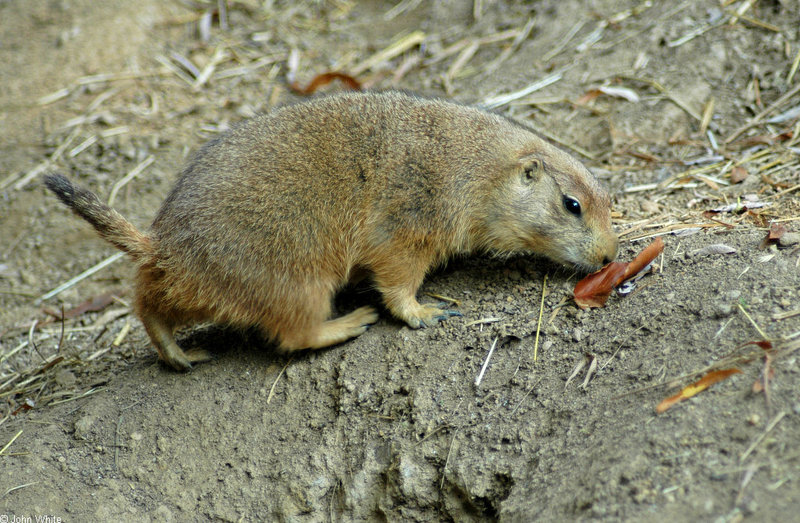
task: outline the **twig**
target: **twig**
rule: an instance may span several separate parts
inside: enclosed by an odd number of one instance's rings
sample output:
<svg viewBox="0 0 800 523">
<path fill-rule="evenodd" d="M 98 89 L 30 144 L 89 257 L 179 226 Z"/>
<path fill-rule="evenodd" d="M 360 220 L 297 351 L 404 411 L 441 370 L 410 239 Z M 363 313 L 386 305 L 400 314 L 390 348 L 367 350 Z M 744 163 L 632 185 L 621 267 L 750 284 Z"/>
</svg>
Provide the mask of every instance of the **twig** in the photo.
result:
<svg viewBox="0 0 800 523">
<path fill-rule="evenodd" d="M 351 75 L 356 77 L 362 73 L 370 69 L 399 55 L 409 49 L 423 42 L 426 37 L 424 32 L 418 30 L 396 40 L 383 50 L 376 53 L 361 63 L 353 67 L 350 71 Z"/>
<path fill-rule="evenodd" d="M 12 492 L 24 488 L 38 484 L 38 481 L 34 481 L 29 483 L 23 484 L 13 487 L 12 487 L 7 490 L 6 491 L 1 498 L 3 498 Z"/>
<path fill-rule="evenodd" d="M 38 298 L 35 302 L 36 305 L 54 296 L 73 286 L 79 282 L 118 260 L 126 254 L 122 252 L 118 252 L 78 275 Z"/>
<path fill-rule="evenodd" d="M 783 418 L 786 414 L 785 410 L 777 414 L 765 429 L 763 433 L 759 435 L 741 456 L 740 459 L 740 463 L 744 462 L 746 459 L 755 449 L 767 435 L 768 433 L 772 431 L 775 427 Z"/>
<path fill-rule="evenodd" d="M 786 79 L 787 84 L 791 84 L 795 74 L 798 70 L 798 66 L 800 66 L 800 49 L 798 51 L 795 58 L 790 68 L 790 70 L 787 76 L 787 81 Z"/>
<path fill-rule="evenodd" d="M 109 196 L 108 203 L 109 206 L 113 206 L 114 201 L 119 190 L 123 187 L 150 165 L 154 162 L 155 158 L 154 155 L 150 155 L 135 167 L 121 179 L 117 182 L 113 186 Z"/>
<path fill-rule="evenodd" d="M 487 368 L 491 357 L 495 348 L 498 338 L 496 336 L 492 344 L 478 376 L 475 381 L 475 386 L 479 386 L 483 378 L 485 372 Z"/>
<path fill-rule="evenodd" d="M 592 378 L 597 368 L 597 363 L 598 359 L 594 354 L 589 354 L 591 361 L 584 380 L 580 387 L 585 390 L 588 386 L 589 382 Z"/>
<path fill-rule="evenodd" d="M 292 356 L 287 362 L 281 370 L 276 378 L 273 383 L 270 389 L 267 400 L 267 404 L 269 404 L 274 395 L 275 388 L 278 382 L 293 359 Z"/>
<path fill-rule="evenodd" d="M 39 350 L 34 340 L 34 334 L 35 328 L 38 322 L 35 318 L 31 325 L 28 333 L 28 337 L 29 343 L 34 349 L 37 354 L 41 357 L 44 362 L 46 359 Z"/>
<path fill-rule="evenodd" d="M 489 317 L 471 321 L 464 324 L 464 327 L 468 327 L 474 325 L 481 324 L 487 324 L 494 323 L 500 321 L 500 318 L 493 317 Z"/>
<path fill-rule="evenodd" d="M 724 142 L 726 144 L 730 143 L 747 130 L 759 124 L 763 118 L 782 105 L 798 93 L 800 93 L 800 83 L 783 95 L 771 105 L 754 117 L 751 121 L 734 131 Z"/>
<path fill-rule="evenodd" d="M 761 336 L 763 339 L 768 340 L 769 338 L 742 306 L 741 304 L 737 302 L 738 307 L 743 313 L 751 323 Z"/>
<path fill-rule="evenodd" d="M 601 371 L 612 361 L 625 343 L 635 334 L 639 331 L 644 328 L 644 324 L 628 334 L 620 343 L 616 350 L 612 355 L 600 368 Z"/>
<path fill-rule="evenodd" d="M 581 147 L 567 141 L 557 136 L 546 130 L 539 127 L 533 126 L 530 122 L 526 122 L 526 125 L 532 128 L 537 133 L 562 146 L 570 149 L 584 157 L 593 160 L 597 160 L 597 155 L 592 153 Z"/>
<path fill-rule="evenodd" d="M 560 53 L 584 25 L 586 21 L 579 21 L 569 31 L 557 44 L 554 48 L 553 48 L 540 59 L 540 63 L 546 63 Z"/>
<path fill-rule="evenodd" d="M 546 294 L 547 273 L 545 275 L 543 280 L 541 300 L 536 332 L 534 350 L 534 364 L 537 360 L 538 356 L 538 348 L 541 326 L 542 317 L 543 315 L 544 301 Z"/>
<path fill-rule="evenodd" d="M 510 46 L 503 50 L 501 54 L 486 67 L 483 72 L 485 74 L 489 74 L 493 72 L 516 51 L 523 41 L 528 38 L 535 24 L 536 18 L 534 17 L 529 18 L 524 27 L 520 30 L 519 34 L 515 37 Z"/>
<path fill-rule="evenodd" d="M 23 432 L 22 428 L 16 435 L 12 437 L 10 441 L 1 449 L 0 450 L 0 456 L 2 456 L 6 451 L 14 442 Z"/>
<path fill-rule="evenodd" d="M 557 82 L 561 80 L 563 75 L 563 70 L 548 76 L 537 82 L 535 82 L 524 88 L 513 92 L 484 99 L 481 105 L 489 109 L 494 109 L 505 105 L 509 103 Z"/>
<path fill-rule="evenodd" d="M 222 47 L 218 47 L 215 51 L 209 62 L 197 76 L 192 86 L 192 90 L 196 92 L 210 79 L 219 64 L 228 59 L 230 55 L 226 49 Z"/>
<path fill-rule="evenodd" d="M 443 486 L 445 478 L 445 473 L 447 468 L 454 444 L 455 439 L 460 429 L 457 429 L 454 433 L 452 438 L 450 444 L 446 458 L 446 460 L 442 470 L 442 478 L 440 484 L 440 490 L 443 489 Z"/>
</svg>

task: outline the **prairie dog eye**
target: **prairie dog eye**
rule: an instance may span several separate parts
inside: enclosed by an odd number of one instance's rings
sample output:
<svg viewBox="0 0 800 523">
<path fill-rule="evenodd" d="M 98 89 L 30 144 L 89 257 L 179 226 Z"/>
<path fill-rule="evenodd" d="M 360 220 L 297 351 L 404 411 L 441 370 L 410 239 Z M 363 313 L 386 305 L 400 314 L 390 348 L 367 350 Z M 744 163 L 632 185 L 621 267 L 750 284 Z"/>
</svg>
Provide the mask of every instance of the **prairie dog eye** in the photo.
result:
<svg viewBox="0 0 800 523">
<path fill-rule="evenodd" d="M 565 208 L 568 212 L 577 216 L 581 216 L 581 206 L 579 202 L 575 199 L 564 195 L 563 200 L 563 204 Z"/>
<path fill-rule="evenodd" d="M 543 164 L 541 160 L 537 159 L 533 159 L 526 166 L 524 171 L 524 175 L 525 181 L 529 183 L 537 179 L 543 169 Z"/>
</svg>

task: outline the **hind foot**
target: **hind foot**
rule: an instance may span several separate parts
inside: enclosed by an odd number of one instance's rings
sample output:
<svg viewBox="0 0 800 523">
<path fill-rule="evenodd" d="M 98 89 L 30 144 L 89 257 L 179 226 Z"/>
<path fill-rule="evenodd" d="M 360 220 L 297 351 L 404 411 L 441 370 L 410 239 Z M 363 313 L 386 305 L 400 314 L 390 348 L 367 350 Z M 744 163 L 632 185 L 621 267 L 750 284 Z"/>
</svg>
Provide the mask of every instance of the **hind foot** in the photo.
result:
<svg viewBox="0 0 800 523">
<path fill-rule="evenodd" d="M 201 349 L 190 350 L 187 354 L 177 345 L 173 336 L 173 328 L 156 315 L 142 315 L 142 321 L 147 332 L 153 344 L 158 352 L 160 359 L 176 370 L 181 371 L 185 371 L 191 368 L 193 362 L 198 362 L 210 360 L 210 355 L 205 351 Z"/>
<path fill-rule="evenodd" d="M 341 343 L 364 333 L 370 325 L 378 321 L 379 317 L 374 308 L 366 306 L 358 309 L 344 316 L 323 322 L 319 325 L 310 329 L 306 333 L 289 334 L 282 337 L 280 348 L 286 351 L 291 351 L 305 349 L 318 349 Z"/>
</svg>

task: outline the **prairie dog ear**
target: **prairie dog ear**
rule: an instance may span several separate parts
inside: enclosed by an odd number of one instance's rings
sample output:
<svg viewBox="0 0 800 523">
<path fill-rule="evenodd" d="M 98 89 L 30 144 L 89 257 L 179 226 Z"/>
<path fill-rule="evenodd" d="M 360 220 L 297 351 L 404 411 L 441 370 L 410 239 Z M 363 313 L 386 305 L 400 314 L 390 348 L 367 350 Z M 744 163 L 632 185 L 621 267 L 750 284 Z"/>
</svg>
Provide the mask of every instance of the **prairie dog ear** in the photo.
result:
<svg viewBox="0 0 800 523">
<path fill-rule="evenodd" d="M 519 162 L 523 172 L 522 177 L 522 181 L 527 184 L 534 183 L 540 180 L 545 170 L 545 166 L 540 157 L 531 155 L 521 158 Z"/>
</svg>

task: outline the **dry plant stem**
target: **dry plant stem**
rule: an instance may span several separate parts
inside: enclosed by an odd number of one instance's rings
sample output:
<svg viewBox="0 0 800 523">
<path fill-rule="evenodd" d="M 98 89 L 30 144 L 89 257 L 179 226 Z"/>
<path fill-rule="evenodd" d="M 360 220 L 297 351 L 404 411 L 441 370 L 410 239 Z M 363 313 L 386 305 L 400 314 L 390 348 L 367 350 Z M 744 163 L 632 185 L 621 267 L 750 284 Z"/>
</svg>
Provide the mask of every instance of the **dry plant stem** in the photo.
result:
<svg viewBox="0 0 800 523">
<path fill-rule="evenodd" d="M 108 199 L 108 205 L 113 206 L 116 196 L 121 188 L 127 184 L 142 172 L 155 161 L 155 156 L 150 155 L 135 167 L 121 179 L 117 182 L 113 186 Z"/>
<path fill-rule="evenodd" d="M 1 499 L 13 492 L 27 487 L 35 485 L 39 483 L 37 480 L 36 482 L 32 482 L 15 486 L 8 489 L 0 498 Z"/>
<path fill-rule="evenodd" d="M 516 100 L 557 82 L 561 80 L 564 71 L 562 70 L 550 75 L 537 82 L 535 82 L 522 89 L 506 94 L 484 99 L 481 105 L 489 109 L 496 109 Z"/>
<path fill-rule="evenodd" d="M 396 40 L 386 48 L 373 55 L 361 63 L 353 67 L 350 71 L 352 75 L 357 77 L 364 72 L 373 68 L 381 63 L 389 60 L 401 54 L 407 50 L 423 42 L 426 36 L 424 32 L 418 30 Z"/>
<path fill-rule="evenodd" d="M 737 306 L 742 312 L 750 322 L 764 340 L 768 340 L 770 339 L 764 332 L 756 323 L 753 319 L 743 307 L 740 303 L 737 303 Z"/>
<path fill-rule="evenodd" d="M 59 286 L 38 298 L 35 303 L 37 305 L 46 300 L 53 297 L 109 265 L 117 261 L 126 254 L 122 252 L 118 252 L 109 257 Z"/>
<path fill-rule="evenodd" d="M 784 104 L 793 97 L 800 92 L 800 83 L 793 88 L 760 113 L 755 116 L 750 122 L 742 126 L 732 133 L 724 142 L 726 144 L 730 143 L 747 130 L 759 124 L 761 120 L 776 109 Z"/>
<path fill-rule="evenodd" d="M 544 300 L 546 295 L 546 289 L 547 277 L 546 273 L 543 280 L 542 289 L 542 294 L 540 304 L 539 314 L 537 324 L 534 349 L 534 364 L 538 358 L 538 347 L 541 328 L 544 304 Z"/>
<path fill-rule="evenodd" d="M 494 323 L 500 321 L 500 318 L 492 317 L 488 318 L 484 318 L 476 320 L 471 321 L 464 324 L 465 327 L 467 327 L 475 325 L 479 325 Z"/>
<path fill-rule="evenodd" d="M 0 456 L 4 455 L 7 450 L 16 440 L 23 432 L 23 430 L 19 430 L 11 439 L 1 450 L 0 448 Z"/>
<path fill-rule="evenodd" d="M 443 489 L 443 485 L 445 480 L 446 474 L 446 470 L 449 463 L 450 458 L 454 444 L 456 438 L 460 429 L 457 429 L 454 433 L 451 439 L 447 454 L 445 463 L 442 470 L 442 476 L 440 484 L 440 490 Z"/>
<path fill-rule="evenodd" d="M 786 80 L 787 84 L 791 84 L 795 74 L 798 70 L 798 66 L 800 66 L 800 51 L 799 49 L 792 64 Z"/>
<path fill-rule="evenodd" d="M 589 355 L 591 362 L 588 369 L 584 380 L 582 384 L 581 383 L 581 388 L 585 390 L 587 388 L 590 381 L 594 375 L 596 371 L 597 367 L 597 362 L 598 360 L 596 356 L 592 354 L 593 355 Z"/>
<path fill-rule="evenodd" d="M 786 414 L 786 411 L 782 411 L 773 418 L 765 429 L 763 433 L 759 435 L 740 457 L 740 463 L 743 463 L 747 458 L 755 449 L 761 442 L 775 427 L 783 418 Z"/>
<path fill-rule="evenodd" d="M 274 392 L 277 384 L 281 377 L 284 373 L 293 360 L 292 356 L 283 367 L 274 381 L 270 389 L 267 399 L 267 404 L 269 404 L 274 395 Z"/>
<path fill-rule="evenodd" d="M 34 319 L 32 323 L 28 332 L 28 339 L 30 346 L 32 346 L 37 354 L 38 354 L 43 361 L 46 361 L 46 359 L 39 350 L 34 340 L 34 333 L 38 320 Z"/>
<path fill-rule="evenodd" d="M 566 391 L 567 387 L 571 382 L 579 373 L 582 369 L 586 366 L 587 360 L 586 356 L 584 356 L 575 367 L 570 375 L 566 381 L 564 389 Z"/>
<path fill-rule="evenodd" d="M 491 357 L 493 353 L 497 343 L 499 337 L 495 337 L 479 374 L 475 381 L 475 387 L 479 386 L 482 380 L 489 363 Z"/>
</svg>

